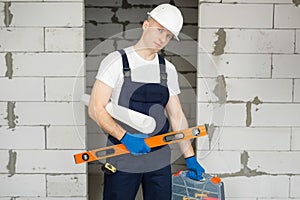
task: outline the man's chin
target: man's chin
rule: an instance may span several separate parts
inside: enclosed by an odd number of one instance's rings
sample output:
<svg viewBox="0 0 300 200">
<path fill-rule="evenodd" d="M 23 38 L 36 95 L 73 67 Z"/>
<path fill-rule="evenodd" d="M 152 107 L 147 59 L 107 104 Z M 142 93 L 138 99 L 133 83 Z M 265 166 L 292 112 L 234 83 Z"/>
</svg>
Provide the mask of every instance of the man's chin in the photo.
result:
<svg viewBox="0 0 300 200">
<path fill-rule="evenodd" d="M 154 46 L 152 47 L 147 47 L 154 53 L 160 52 L 159 51 L 163 48 L 155 46 Z"/>
<path fill-rule="evenodd" d="M 163 48 L 159 47 L 153 47 L 152 50 L 156 53 L 158 52 Z"/>
</svg>

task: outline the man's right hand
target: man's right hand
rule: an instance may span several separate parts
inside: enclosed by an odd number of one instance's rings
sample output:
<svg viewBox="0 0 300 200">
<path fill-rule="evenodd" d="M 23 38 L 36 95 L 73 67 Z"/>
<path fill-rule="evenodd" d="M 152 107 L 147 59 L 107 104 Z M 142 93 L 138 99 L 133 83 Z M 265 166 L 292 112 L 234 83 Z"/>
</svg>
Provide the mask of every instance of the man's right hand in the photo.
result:
<svg viewBox="0 0 300 200">
<path fill-rule="evenodd" d="M 150 152 L 151 150 L 149 146 L 145 143 L 144 139 L 148 137 L 148 135 L 144 134 L 132 134 L 128 132 L 126 132 L 122 139 L 119 141 L 126 146 L 126 147 L 130 152 L 132 154 L 136 156 L 145 154 Z"/>
</svg>

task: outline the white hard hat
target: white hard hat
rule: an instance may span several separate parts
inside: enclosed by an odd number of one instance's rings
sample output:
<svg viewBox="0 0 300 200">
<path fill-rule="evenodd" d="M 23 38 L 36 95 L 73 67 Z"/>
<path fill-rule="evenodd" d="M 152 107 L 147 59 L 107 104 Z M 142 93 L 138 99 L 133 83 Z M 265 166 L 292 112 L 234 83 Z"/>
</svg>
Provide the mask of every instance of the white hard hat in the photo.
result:
<svg viewBox="0 0 300 200">
<path fill-rule="evenodd" d="M 153 9 L 152 11 L 147 13 L 150 16 L 173 34 L 177 40 L 179 40 L 178 36 L 181 29 L 183 25 L 183 18 L 181 13 L 179 9 L 176 7 L 172 5 L 168 4 L 161 4 Z"/>
</svg>

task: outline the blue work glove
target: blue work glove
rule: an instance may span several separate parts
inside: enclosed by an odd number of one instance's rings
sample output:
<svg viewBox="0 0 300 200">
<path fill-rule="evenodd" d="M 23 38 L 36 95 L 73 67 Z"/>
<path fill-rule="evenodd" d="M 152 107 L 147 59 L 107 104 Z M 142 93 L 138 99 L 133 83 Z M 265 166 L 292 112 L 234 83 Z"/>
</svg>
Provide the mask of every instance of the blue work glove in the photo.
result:
<svg viewBox="0 0 300 200">
<path fill-rule="evenodd" d="M 132 154 L 136 156 L 144 154 L 149 153 L 151 149 L 149 147 L 145 142 L 144 139 L 148 137 L 148 135 L 144 134 L 132 134 L 128 132 L 127 131 L 123 137 L 120 142 L 126 146 L 126 147 L 130 152 Z"/>
<path fill-rule="evenodd" d="M 203 173 L 205 172 L 204 168 L 199 164 L 195 156 L 190 157 L 185 159 L 186 160 L 186 164 L 188 169 L 188 172 L 186 176 L 192 179 L 196 180 L 200 181 L 199 180 L 203 179 L 202 174 Z"/>
</svg>

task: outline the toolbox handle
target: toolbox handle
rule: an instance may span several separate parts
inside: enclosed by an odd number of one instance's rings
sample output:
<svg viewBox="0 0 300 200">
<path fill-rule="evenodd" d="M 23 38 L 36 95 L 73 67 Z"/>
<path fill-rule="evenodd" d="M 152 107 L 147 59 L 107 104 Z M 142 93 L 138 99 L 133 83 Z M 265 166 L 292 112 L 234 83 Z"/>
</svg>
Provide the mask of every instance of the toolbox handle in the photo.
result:
<svg viewBox="0 0 300 200">
<path fill-rule="evenodd" d="M 206 182 L 210 181 L 215 184 L 217 185 L 218 184 L 222 181 L 221 180 L 218 176 L 213 176 L 209 174 L 205 173 L 202 173 L 203 178 L 202 180 L 198 180 L 201 182 Z M 174 174 L 173 175 L 173 176 L 177 176 L 186 177 L 188 179 L 190 180 L 188 181 L 193 181 L 198 182 L 198 181 L 190 178 L 186 176 L 186 175 L 188 171 L 184 171 L 180 170 Z"/>
</svg>

